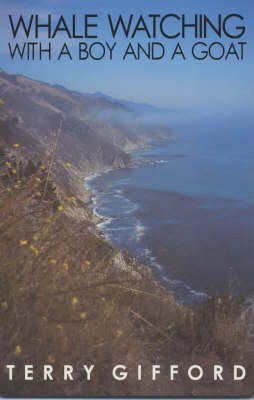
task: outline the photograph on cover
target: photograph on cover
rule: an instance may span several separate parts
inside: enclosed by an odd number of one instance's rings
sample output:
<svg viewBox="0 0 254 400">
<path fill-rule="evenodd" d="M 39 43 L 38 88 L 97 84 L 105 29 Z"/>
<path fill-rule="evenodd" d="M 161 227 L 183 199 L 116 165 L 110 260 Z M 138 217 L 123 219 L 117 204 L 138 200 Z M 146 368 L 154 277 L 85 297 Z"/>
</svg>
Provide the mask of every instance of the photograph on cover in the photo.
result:
<svg viewBox="0 0 254 400">
<path fill-rule="evenodd" d="M 251 397 L 254 390 L 254 125 L 253 73 L 254 5 L 252 1 L 152 0 L 118 1 L 82 0 L 0 0 L 0 363 L 0 397 L 18 398 L 173 397 Z"/>
</svg>

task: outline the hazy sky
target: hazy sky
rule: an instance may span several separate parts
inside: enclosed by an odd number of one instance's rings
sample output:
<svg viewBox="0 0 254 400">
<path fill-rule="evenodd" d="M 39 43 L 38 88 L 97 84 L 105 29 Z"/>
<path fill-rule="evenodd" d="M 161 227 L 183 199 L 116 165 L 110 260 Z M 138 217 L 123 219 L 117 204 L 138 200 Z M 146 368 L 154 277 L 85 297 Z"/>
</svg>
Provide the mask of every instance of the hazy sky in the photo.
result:
<svg viewBox="0 0 254 400">
<path fill-rule="evenodd" d="M 144 102 L 176 109 L 235 109 L 253 110 L 254 106 L 253 95 L 254 81 L 253 77 L 254 63 L 253 45 L 254 37 L 254 2 L 250 0 L 221 0 L 215 1 L 193 0 L 173 0 L 169 1 L 157 0 L 129 0 L 125 2 L 117 0 L 46 0 L 38 2 L 31 0 L 1 0 L 0 33 L 0 66 L 9 72 L 25 74 L 35 79 L 61 84 L 69 88 L 86 92 L 93 92 L 100 91 L 115 97 Z M 103 42 L 107 41 L 111 44 L 115 41 L 110 34 L 107 23 L 106 15 L 111 14 L 114 18 L 121 13 L 126 16 L 133 13 L 135 18 L 141 14 L 145 17 L 149 14 L 159 14 L 163 15 L 171 13 L 186 15 L 186 19 L 191 20 L 194 14 L 206 13 L 213 21 L 219 12 L 224 16 L 231 13 L 240 13 L 244 18 L 244 23 L 247 27 L 246 33 L 242 39 L 221 39 L 212 34 L 205 41 L 209 43 L 216 41 L 222 41 L 227 47 L 230 42 L 247 41 L 244 61 L 237 61 L 232 55 L 229 61 L 194 60 L 191 56 L 191 45 L 201 39 L 195 39 L 191 29 L 185 39 L 179 39 L 186 54 L 185 62 L 179 57 L 172 61 L 170 57 L 178 39 L 166 40 L 159 36 L 155 39 L 147 39 L 141 31 L 136 37 L 143 45 L 149 41 L 163 41 L 168 55 L 162 60 L 153 61 L 143 58 L 137 62 L 130 58 L 123 61 L 121 56 L 129 41 L 119 34 L 113 61 L 107 59 L 100 61 L 79 61 L 75 55 L 73 62 L 66 58 L 61 61 L 23 61 L 11 60 L 8 49 L 8 43 L 11 39 L 11 32 L 8 14 L 12 14 L 16 18 L 19 14 L 28 15 L 32 13 L 38 13 L 42 19 L 52 13 L 54 22 L 62 13 L 69 22 L 71 14 L 76 14 L 79 22 L 84 14 L 98 13 L 98 39 L 77 39 L 66 41 L 76 56 L 78 52 L 78 41 L 85 41 L 90 44 L 95 41 Z M 67 36 L 63 35 L 51 42 L 56 50 L 60 44 Z M 22 42 L 23 38 L 19 36 L 17 40 Z"/>
</svg>

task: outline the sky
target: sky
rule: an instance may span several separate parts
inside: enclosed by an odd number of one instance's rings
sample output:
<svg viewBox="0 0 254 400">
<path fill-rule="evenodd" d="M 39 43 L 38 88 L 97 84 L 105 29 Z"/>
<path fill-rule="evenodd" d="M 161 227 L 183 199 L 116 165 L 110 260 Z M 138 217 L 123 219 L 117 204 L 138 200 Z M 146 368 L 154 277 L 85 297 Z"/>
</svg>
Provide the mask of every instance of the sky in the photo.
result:
<svg viewBox="0 0 254 400">
<path fill-rule="evenodd" d="M 68 88 L 85 92 L 102 92 L 111 96 L 180 110 L 188 109 L 207 110 L 246 110 L 252 114 L 254 106 L 253 96 L 254 80 L 253 76 L 254 62 L 253 46 L 254 34 L 254 25 L 252 21 L 254 13 L 254 4 L 252 0 L 221 0 L 215 1 L 191 0 L 133 0 L 119 2 L 119 0 L 42 0 L 38 3 L 31 0 L 0 0 L 1 7 L 0 24 L 0 67 L 11 73 L 18 73 L 53 84 L 60 84 Z M 134 13 L 134 23 L 141 14 L 147 22 L 149 14 L 165 15 L 171 13 L 179 15 L 185 14 L 186 20 L 191 22 L 194 18 L 194 14 L 206 14 L 214 22 L 220 12 L 223 16 L 234 13 L 242 14 L 244 22 L 234 20 L 235 25 L 246 25 L 246 34 L 240 39 L 219 38 L 210 31 L 207 39 L 196 39 L 193 34 L 193 29 L 187 30 L 186 39 L 165 39 L 159 33 L 155 39 L 148 39 L 143 32 L 138 32 L 134 40 L 125 38 L 120 34 L 113 40 L 106 15 L 110 14 L 114 20 L 121 14 L 126 17 Z M 21 14 L 27 17 L 31 14 L 38 14 L 41 21 L 45 22 L 48 14 L 52 14 L 53 26 L 62 13 L 67 21 L 71 21 L 71 14 L 77 14 L 77 30 L 81 30 L 84 14 L 98 14 L 98 28 L 93 28 L 98 34 L 98 39 L 67 39 L 65 33 L 56 36 L 51 42 L 54 56 L 52 61 L 30 61 L 11 59 L 8 47 L 8 42 L 24 43 L 25 37 L 20 33 L 13 42 L 8 14 L 17 22 L 17 17 Z M 202 61 L 195 60 L 191 55 L 192 44 L 201 40 L 208 45 L 215 41 L 222 42 L 226 50 L 232 41 L 236 44 L 240 41 L 247 42 L 244 52 L 244 60 L 238 61 L 235 56 L 230 56 L 228 60 L 215 61 L 208 58 Z M 137 41 L 146 46 L 149 41 L 162 42 L 166 49 L 165 57 L 161 60 L 148 60 L 144 56 L 139 60 L 134 60 L 132 56 L 121 59 L 130 40 L 135 45 Z M 78 44 L 80 40 L 90 45 L 97 41 L 105 45 L 106 40 L 110 45 L 117 41 L 111 62 L 107 51 L 103 60 L 78 60 Z M 65 40 L 73 56 L 72 62 L 66 55 L 58 62 L 56 55 Z M 179 55 L 173 61 L 170 58 L 178 41 L 180 42 L 185 53 L 186 61 Z M 39 40 L 44 44 L 48 42 L 45 32 L 42 32 Z M 176 29 L 177 24 L 172 22 L 172 29 Z M 36 41 L 32 35 L 29 41 Z M 147 24 L 151 28 L 151 21 Z"/>
</svg>

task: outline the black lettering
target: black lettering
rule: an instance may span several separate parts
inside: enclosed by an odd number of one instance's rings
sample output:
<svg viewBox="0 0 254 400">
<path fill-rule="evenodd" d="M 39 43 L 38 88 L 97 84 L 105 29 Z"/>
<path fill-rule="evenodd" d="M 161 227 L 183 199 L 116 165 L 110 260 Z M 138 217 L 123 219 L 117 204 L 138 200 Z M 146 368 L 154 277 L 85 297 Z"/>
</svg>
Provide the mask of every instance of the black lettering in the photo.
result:
<svg viewBox="0 0 254 400">
<path fill-rule="evenodd" d="M 157 34 L 157 32 L 156 27 L 157 27 L 156 23 L 156 19 L 160 17 L 160 14 L 149 14 L 149 18 L 152 18 L 153 24 L 153 38 L 155 38 Z"/>
<path fill-rule="evenodd" d="M 100 60 L 104 58 L 105 54 L 105 48 L 103 44 L 99 42 L 94 42 L 90 47 L 89 54 L 90 52 L 90 57 L 94 60 Z M 100 50 L 102 50 L 102 51 L 101 55 L 96 55 L 96 48 Z M 92 52 L 95 47 L 95 53 L 94 53 L 95 55 L 92 54 Z"/>
<path fill-rule="evenodd" d="M 26 43 L 24 43 L 22 50 L 18 43 L 15 46 L 13 50 L 12 47 L 10 43 L 8 43 L 8 45 L 10 53 L 12 60 L 15 56 L 17 52 L 18 53 L 20 57 L 20 59 L 23 59 L 25 48 L 26 50 Z"/>
<path fill-rule="evenodd" d="M 116 46 L 116 42 L 115 41 L 112 47 L 107 43 L 109 42 L 106 42 L 106 45 L 109 50 L 110 54 L 110 60 L 112 60 L 113 55 L 113 51 Z"/>
<path fill-rule="evenodd" d="M 112 20 L 111 15 L 108 15 L 108 18 L 112 35 L 114 39 L 116 35 L 120 26 L 122 26 L 122 28 L 124 32 L 126 38 L 128 38 L 133 18 L 133 14 L 131 14 L 128 21 L 128 23 L 127 27 L 121 15 L 119 17 L 114 27 Z"/>
<path fill-rule="evenodd" d="M 21 24 L 24 32 L 27 38 L 28 38 L 30 34 L 33 21 L 34 17 L 35 16 L 31 15 L 29 21 L 28 25 L 26 25 L 22 15 L 19 18 L 18 22 L 14 28 L 14 25 L 13 20 L 11 15 L 9 15 L 9 18 L 11 26 L 13 36 L 15 39 L 19 31 Z"/>
<path fill-rule="evenodd" d="M 185 16 L 183 13 L 182 18 L 182 37 L 185 38 L 185 32 L 186 28 L 195 28 L 195 38 L 199 37 L 198 36 L 198 16 L 199 15 L 195 14 L 195 23 L 191 24 L 189 24 L 185 23 Z"/>
<path fill-rule="evenodd" d="M 164 29 L 164 23 L 166 19 L 173 17 L 177 19 L 178 20 L 180 20 L 180 17 L 178 15 L 174 14 L 169 14 L 165 15 L 162 19 L 160 23 L 160 27 L 161 33 L 162 33 L 164 37 L 172 39 L 170 38 L 177 38 L 180 34 L 180 32 L 176 33 L 178 34 L 173 35 L 167 34 Z"/>
<path fill-rule="evenodd" d="M 205 14 L 204 17 L 204 38 L 207 38 L 207 26 L 209 25 L 216 34 L 221 38 L 221 14 L 219 14 L 218 17 L 218 21 L 217 28 Z"/>
<path fill-rule="evenodd" d="M 202 49 L 201 54 L 205 54 L 201 57 L 198 57 L 195 52 L 196 51 L 196 47 L 200 45 L 204 46 L 205 47 L 207 46 L 206 43 L 202 42 L 198 42 L 194 44 L 192 48 L 192 54 L 195 59 L 199 60 L 203 60 L 207 57 L 208 53 L 208 51 L 207 50 L 203 50 Z"/>
<path fill-rule="evenodd" d="M 152 38 L 151 37 L 150 33 L 142 16 L 140 16 L 133 32 L 131 37 L 134 38 L 136 34 L 137 31 L 145 31 L 148 37 L 148 38 Z"/>
<path fill-rule="evenodd" d="M 72 60 L 72 57 L 70 52 L 66 43 L 63 44 L 65 45 L 63 45 L 59 55 L 58 58 L 59 61 L 62 57 L 62 56 L 66 55 L 69 56 L 70 60 Z"/>
<path fill-rule="evenodd" d="M 88 29 L 93 27 L 97 27 L 99 25 L 90 23 L 89 22 L 88 20 L 91 18 L 96 18 L 99 16 L 96 14 L 91 14 L 89 15 L 85 15 L 85 37 L 88 38 L 95 38 L 99 37 L 96 35 L 92 35 L 88 33 Z"/>
<path fill-rule="evenodd" d="M 39 16 L 37 15 L 35 15 L 35 37 L 38 38 L 39 36 L 39 28 L 47 28 L 48 32 L 48 38 L 52 37 L 51 36 L 51 15 L 48 15 L 48 23 L 46 24 L 39 24 Z"/>
<path fill-rule="evenodd" d="M 88 59 L 89 55 L 87 49 L 87 43 L 83 42 L 80 42 L 79 45 L 79 60 L 84 60 Z M 82 56 L 82 54 L 83 53 L 86 55 Z"/>
<path fill-rule="evenodd" d="M 135 52 L 131 43 L 130 42 L 127 48 L 123 57 L 123 59 L 124 61 L 128 54 L 129 55 L 133 55 L 136 60 L 137 60 L 137 56 L 136 56 Z"/>
<path fill-rule="evenodd" d="M 58 21 L 57 25 L 52 36 L 52 38 L 55 38 L 56 34 L 61 31 L 64 32 L 66 32 L 69 38 L 72 38 L 72 36 L 69 30 L 65 20 L 63 16 L 61 14 L 61 16 Z M 62 28 L 61 26 L 62 24 Z"/>
<path fill-rule="evenodd" d="M 241 54 L 241 60 L 243 60 L 244 56 L 244 46 L 248 43 L 246 42 L 238 42 L 239 46 L 240 44 Z"/>
<path fill-rule="evenodd" d="M 237 26 L 236 29 L 237 30 L 241 32 L 238 34 L 233 35 L 233 34 L 228 32 L 227 27 L 227 23 L 231 18 L 236 17 L 234 18 L 239 18 L 240 20 L 244 20 L 244 19 L 241 15 L 237 14 L 230 14 L 224 19 L 223 24 L 223 31 L 227 37 L 234 38 L 239 38 L 244 35 L 246 28 L 243 26 Z"/>
<path fill-rule="evenodd" d="M 81 35 L 77 35 L 76 28 L 76 16 L 74 15 L 72 15 L 72 21 L 73 31 L 73 35 L 72 35 L 74 39 L 83 38 L 83 36 Z"/>
<path fill-rule="evenodd" d="M 40 47 L 39 45 L 40 49 L 39 52 L 40 56 L 40 60 L 42 60 L 42 57 L 43 53 L 47 53 L 48 55 L 48 59 L 51 60 L 51 44 L 50 41 L 47 48 L 44 48 L 42 47 L 42 43 L 40 43 Z"/>
<path fill-rule="evenodd" d="M 223 58 L 225 53 L 225 49 L 222 43 L 218 42 L 213 42 L 209 47 L 209 56 L 214 60 L 219 60 Z M 212 54 L 212 50 L 217 47 L 218 47 L 222 50 L 220 55 L 216 56 Z"/>
<path fill-rule="evenodd" d="M 181 55 L 185 61 L 185 59 L 186 59 L 182 49 L 180 43 L 177 43 L 177 46 L 176 46 L 172 56 L 171 59 L 172 61 L 176 55 Z"/>
</svg>

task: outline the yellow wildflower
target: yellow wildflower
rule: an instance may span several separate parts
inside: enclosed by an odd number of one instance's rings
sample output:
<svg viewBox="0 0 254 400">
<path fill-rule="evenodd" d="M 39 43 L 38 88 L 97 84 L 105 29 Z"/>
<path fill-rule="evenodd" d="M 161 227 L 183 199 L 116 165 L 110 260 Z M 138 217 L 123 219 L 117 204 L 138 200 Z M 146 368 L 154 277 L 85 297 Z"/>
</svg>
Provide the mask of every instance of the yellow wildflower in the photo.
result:
<svg viewBox="0 0 254 400">
<path fill-rule="evenodd" d="M 15 354 L 16 355 L 20 355 L 22 351 L 21 346 L 19 345 L 17 345 L 15 349 L 14 355 Z"/>
<path fill-rule="evenodd" d="M 64 209 L 63 206 L 58 206 L 58 210 L 61 211 L 65 210 Z"/>
<path fill-rule="evenodd" d="M 41 197 L 42 196 L 41 192 L 37 191 L 36 194 L 37 197 Z"/>
<path fill-rule="evenodd" d="M 87 265 L 91 265 L 91 262 L 88 260 L 86 260 L 85 263 Z"/>
<path fill-rule="evenodd" d="M 44 165 L 41 165 L 40 168 L 43 172 L 46 168 Z"/>
<path fill-rule="evenodd" d="M 39 239 L 39 237 L 35 235 L 34 234 L 33 239 L 34 241 L 38 241 Z"/>
<path fill-rule="evenodd" d="M 33 246 L 31 245 L 29 248 L 33 251 L 36 256 L 39 252 L 38 249 L 37 249 Z"/>
<path fill-rule="evenodd" d="M 116 333 L 116 337 L 117 339 L 121 337 L 123 335 L 123 331 L 121 330 L 117 330 Z"/>
<path fill-rule="evenodd" d="M 23 182 L 20 180 L 18 180 L 17 183 L 20 184 Z"/>
<path fill-rule="evenodd" d="M 27 240 L 21 240 L 20 243 L 20 245 L 27 245 L 28 241 L 27 243 Z"/>
<path fill-rule="evenodd" d="M 72 302 L 72 306 L 75 307 L 76 307 L 76 306 L 79 302 L 78 298 L 74 297 L 73 296 Z"/>
<path fill-rule="evenodd" d="M 6 166 L 10 168 L 11 167 L 11 163 L 7 161 L 5 164 L 6 164 Z"/>
<path fill-rule="evenodd" d="M 37 177 L 34 179 L 38 182 L 41 182 L 41 179 L 38 177 Z"/>
<path fill-rule="evenodd" d="M 11 192 L 11 189 L 9 188 L 6 189 L 8 190 L 6 191 Z"/>
<path fill-rule="evenodd" d="M 21 145 L 17 144 L 13 144 L 14 149 L 15 148 L 17 148 Z"/>
<path fill-rule="evenodd" d="M 63 269 L 64 267 L 65 271 L 68 271 L 69 265 L 68 267 L 68 263 L 63 263 Z"/>
<path fill-rule="evenodd" d="M 72 165 L 72 164 L 68 162 L 64 165 L 66 165 L 66 167 L 71 167 Z"/>
<path fill-rule="evenodd" d="M 58 262 L 54 259 L 51 259 L 50 262 L 53 266 L 54 265 Z"/>
<path fill-rule="evenodd" d="M 51 355 L 48 356 L 48 361 L 50 364 L 54 364 L 56 362 L 55 358 Z"/>
<path fill-rule="evenodd" d="M 57 328 L 60 330 L 63 330 L 63 326 L 61 324 L 57 324 Z"/>
<path fill-rule="evenodd" d="M 86 312 L 82 312 L 80 315 L 80 316 L 83 320 L 86 316 L 88 314 Z"/>
<path fill-rule="evenodd" d="M 17 185 L 14 185 L 14 188 L 18 190 L 20 188 L 19 185 L 15 184 Z"/>
<path fill-rule="evenodd" d="M 5 302 L 1 302 L 1 307 L 3 308 L 7 308 L 8 306 L 8 305 L 7 301 L 3 301 Z"/>
<path fill-rule="evenodd" d="M 76 200 L 76 199 L 73 195 L 71 198 L 71 201 L 75 202 Z"/>
<path fill-rule="evenodd" d="M 12 169 L 11 173 L 12 172 L 14 174 L 18 173 L 17 172 L 16 169 Z"/>
</svg>

